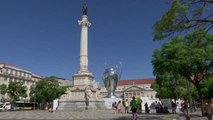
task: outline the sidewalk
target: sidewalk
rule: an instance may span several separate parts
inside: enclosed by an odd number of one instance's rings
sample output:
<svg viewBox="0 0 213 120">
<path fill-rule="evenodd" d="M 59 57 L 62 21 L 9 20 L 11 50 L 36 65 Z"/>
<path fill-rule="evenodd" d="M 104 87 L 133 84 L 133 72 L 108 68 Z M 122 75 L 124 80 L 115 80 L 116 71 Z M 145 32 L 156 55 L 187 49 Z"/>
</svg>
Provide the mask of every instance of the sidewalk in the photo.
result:
<svg viewBox="0 0 213 120">
<path fill-rule="evenodd" d="M 130 114 L 118 113 L 120 114 L 115 114 L 113 110 L 93 110 L 73 111 L 55 111 L 52 113 L 46 111 L 40 110 L 36 110 L 34 111 L 14 111 L 0 112 L 0 120 L 6 119 L 9 120 L 19 119 L 20 120 L 42 120 L 46 119 L 53 120 L 84 120 L 100 120 L 98 119 L 105 120 L 130 120 L 132 119 L 132 115 Z M 183 120 L 185 119 L 183 115 L 179 114 L 156 114 L 152 112 L 153 113 L 147 114 L 143 114 L 145 113 L 139 114 L 138 115 L 138 120 Z M 208 120 L 204 117 L 200 117 L 199 113 L 197 112 L 192 114 L 191 120 Z"/>
</svg>

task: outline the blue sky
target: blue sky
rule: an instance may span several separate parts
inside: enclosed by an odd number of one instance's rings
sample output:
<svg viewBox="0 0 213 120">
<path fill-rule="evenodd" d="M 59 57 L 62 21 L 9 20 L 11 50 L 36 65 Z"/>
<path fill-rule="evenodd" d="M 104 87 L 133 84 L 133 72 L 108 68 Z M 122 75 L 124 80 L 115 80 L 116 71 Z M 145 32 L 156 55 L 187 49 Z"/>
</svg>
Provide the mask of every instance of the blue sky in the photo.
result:
<svg viewBox="0 0 213 120">
<path fill-rule="evenodd" d="M 36 74 L 44 76 L 50 76 L 52 75 L 68 79 L 71 79 L 72 75 L 76 73 L 79 69 L 80 31 L 77 21 L 81 19 L 82 14 L 81 12 L 82 4 L 86 1 L 88 8 L 88 19 L 92 24 L 89 30 L 88 43 L 89 41 L 89 71 L 93 73 L 96 80 L 102 84 L 102 76 L 104 69 L 104 63 L 107 63 L 107 66 L 112 66 L 119 63 L 121 61 L 123 65 L 123 73 L 121 79 L 123 80 L 130 79 L 153 78 L 153 68 L 151 62 L 153 51 L 161 46 L 162 42 L 153 41 L 152 31 L 153 32 L 152 26 L 155 22 L 160 19 L 161 15 L 169 8 L 169 4 L 164 0 L 83 0 L 0 0 L 0 61 L 6 63 L 31 71 Z"/>
</svg>

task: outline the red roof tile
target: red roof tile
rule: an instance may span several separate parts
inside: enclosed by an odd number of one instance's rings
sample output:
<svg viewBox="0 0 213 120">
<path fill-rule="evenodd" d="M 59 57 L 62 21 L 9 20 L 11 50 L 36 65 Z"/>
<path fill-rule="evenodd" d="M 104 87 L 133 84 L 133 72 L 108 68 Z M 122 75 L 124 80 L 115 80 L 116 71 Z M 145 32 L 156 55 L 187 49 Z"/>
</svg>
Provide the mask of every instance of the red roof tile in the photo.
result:
<svg viewBox="0 0 213 120">
<path fill-rule="evenodd" d="M 131 85 L 136 84 L 134 85 L 141 84 L 151 84 L 155 82 L 155 78 L 148 78 L 144 79 L 140 79 L 128 80 L 121 80 L 118 82 L 118 86 L 129 85 Z"/>
</svg>

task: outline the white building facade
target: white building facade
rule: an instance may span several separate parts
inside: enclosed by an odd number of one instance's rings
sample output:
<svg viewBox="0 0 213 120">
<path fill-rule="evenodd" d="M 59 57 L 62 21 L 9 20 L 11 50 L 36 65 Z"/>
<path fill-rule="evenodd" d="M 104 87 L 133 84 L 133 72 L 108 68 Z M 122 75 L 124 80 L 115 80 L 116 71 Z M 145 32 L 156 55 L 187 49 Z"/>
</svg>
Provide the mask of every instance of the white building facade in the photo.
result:
<svg viewBox="0 0 213 120">
<path fill-rule="evenodd" d="M 147 98 L 151 101 L 156 101 L 159 99 L 157 98 L 156 97 L 157 92 L 151 88 L 151 86 L 155 81 L 155 79 L 153 78 L 148 78 L 146 79 L 141 79 L 125 80 L 120 80 L 118 83 L 117 88 L 115 92 L 115 94 L 119 97 L 125 99 L 129 99 L 127 100 L 131 101 L 133 96 L 142 98 L 146 97 Z M 101 89 L 102 97 L 105 97 L 107 95 L 107 91 L 106 91 L 105 87 L 102 87 Z"/>
<path fill-rule="evenodd" d="M 7 85 L 11 82 L 23 82 L 27 89 L 27 98 L 24 99 L 27 101 L 30 99 L 29 95 L 31 86 L 36 82 L 40 80 L 41 78 L 42 80 L 42 76 L 37 75 L 32 73 L 32 72 L 19 68 L 15 66 L 3 63 L 0 63 L 0 85 L 3 84 Z M 6 99 L 9 99 L 9 96 L 7 94 L 3 97 Z M 1 94 L 0 96 L 0 100 L 2 98 Z"/>
</svg>

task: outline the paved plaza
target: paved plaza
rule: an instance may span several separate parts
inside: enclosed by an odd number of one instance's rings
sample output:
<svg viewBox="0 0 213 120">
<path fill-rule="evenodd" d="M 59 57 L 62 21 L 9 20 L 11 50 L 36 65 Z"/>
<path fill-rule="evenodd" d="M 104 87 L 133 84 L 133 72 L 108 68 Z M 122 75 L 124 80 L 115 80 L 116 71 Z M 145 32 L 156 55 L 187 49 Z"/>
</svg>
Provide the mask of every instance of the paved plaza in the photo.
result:
<svg viewBox="0 0 213 120">
<path fill-rule="evenodd" d="M 33 111 L 14 111 L 0 112 L 0 120 L 12 120 L 16 119 L 23 120 L 45 120 L 43 119 L 52 120 L 96 120 L 131 120 L 132 118 L 131 114 L 126 114 L 122 113 L 118 114 L 115 114 L 113 110 L 93 110 L 73 111 L 55 111 L 52 113 L 42 110 L 37 110 Z M 138 120 L 184 120 L 184 118 L 182 114 L 155 114 L 153 110 L 150 114 L 145 114 L 143 113 L 138 115 Z M 191 114 L 191 120 L 208 120 L 204 117 L 200 117 L 199 111 Z"/>
</svg>

